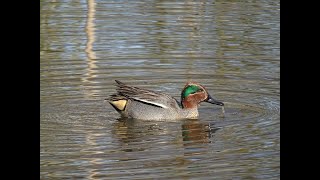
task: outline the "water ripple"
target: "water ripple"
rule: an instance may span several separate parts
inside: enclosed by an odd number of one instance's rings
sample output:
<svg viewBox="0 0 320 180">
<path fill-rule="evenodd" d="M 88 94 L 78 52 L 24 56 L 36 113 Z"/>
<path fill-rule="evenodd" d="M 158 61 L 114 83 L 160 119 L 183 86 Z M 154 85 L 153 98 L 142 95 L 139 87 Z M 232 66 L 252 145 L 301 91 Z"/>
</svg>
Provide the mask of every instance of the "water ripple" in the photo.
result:
<svg viewBox="0 0 320 180">
<path fill-rule="evenodd" d="M 214 177 L 221 179 L 280 179 L 280 65 L 279 2 L 269 1 L 178 1 L 102 1 L 90 0 L 82 2 L 45 0 L 40 2 L 41 13 L 40 22 L 40 156 L 40 179 L 63 179 L 67 178 L 86 179 L 207 179 Z M 225 115 L 219 107 L 204 103 L 199 107 L 200 116 L 198 120 L 169 121 L 143 121 L 123 118 L 103 99 L 115 92 L 114 79 L 143 88 L 164 92 L 179 99 L 182 88 L 188 80 L 197 81 L 205 86 L 211 95 L 225 103 Z"/>
</svg>

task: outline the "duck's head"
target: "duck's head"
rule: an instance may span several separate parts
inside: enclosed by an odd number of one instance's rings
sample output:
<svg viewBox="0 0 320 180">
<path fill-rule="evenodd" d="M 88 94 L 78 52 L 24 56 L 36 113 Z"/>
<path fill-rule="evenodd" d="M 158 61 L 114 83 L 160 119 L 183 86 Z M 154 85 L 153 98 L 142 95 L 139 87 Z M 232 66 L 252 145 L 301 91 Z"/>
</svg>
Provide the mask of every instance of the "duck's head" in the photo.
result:
<svg viewBox="0 0 320 180">
<path fill-rule="evenodd" d="M 184 109 L 185 108 L 193 108 L 197 107 L 199 103 L 203 102 L 207 102 L 213 104 L 219 105 L 220 106 L 224 106 L 224 103 L 223 103 L 212 98 L 208 92 L 203 86 L 198 83 L 194 82 L 188 82 L 183 89 L 181 95 L 181 103 Z"/>
</svg>

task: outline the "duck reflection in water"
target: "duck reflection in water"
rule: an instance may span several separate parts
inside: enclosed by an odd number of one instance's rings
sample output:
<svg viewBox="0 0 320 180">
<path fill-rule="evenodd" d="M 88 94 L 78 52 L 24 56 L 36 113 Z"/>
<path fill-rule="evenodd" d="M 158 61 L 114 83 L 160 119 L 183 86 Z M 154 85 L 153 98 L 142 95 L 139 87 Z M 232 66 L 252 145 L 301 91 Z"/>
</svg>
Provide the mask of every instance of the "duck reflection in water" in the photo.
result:
<svg viewBox="0 0 320 180">
<path fill-rule="evenodd" d="M 188 172 L 189 171 L 187 167 L 193 163 L 195 156 L 201 154 L 205 157 L 209 151 L 205 150 L 211 142 L 211 137 L 219 128 L 214 128 L 211 124 L 196 120 L 188 120 L 176 122 L 166 122 L 164 121 L 160 122 L 129 119 L 119 119 L 119 121 L 115 122 L 113 126 L 113 130 L 112 134 L 116 136 L 112 139 L 118 139 L 117 151 L 116 154 L 119 154 L 118 163 L 114 166 L 122 166 L 130 164 L 145 169 L 158 167 L 158 168 L 178 167 L 182 171 Z"/>
<path fill-rule="evenodd" d="M 213 126 L 215 125 L 206 122 L 202 122 L 198 120 L 185 120 L 178 122 L 174 122 L 156 121 L 158 122 L 123 118 L 119 118 L 117 122 L 114 124 L 113 133 L 119 141 L 121 147 L 123 151 L 143 151 L 149 148 L 155 148 L 158 146 L 162 149 L 164 145 L 168 148 L 173 145 L 178 145 L 183 147 L 187 146 L 191 146 L 197 144 L 212 143 L 211 138 L 214 134 L 219 128 Z"/>
</svg>

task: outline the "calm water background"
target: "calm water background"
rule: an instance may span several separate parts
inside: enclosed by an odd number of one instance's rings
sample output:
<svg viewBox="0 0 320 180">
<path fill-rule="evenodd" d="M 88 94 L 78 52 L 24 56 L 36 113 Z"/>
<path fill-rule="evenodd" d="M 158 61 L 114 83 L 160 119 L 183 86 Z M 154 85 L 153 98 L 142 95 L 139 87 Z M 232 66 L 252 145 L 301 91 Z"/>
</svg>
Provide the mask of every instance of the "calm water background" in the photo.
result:
<svg viewBox="0 0 320 180">
<path fill-rule="evenodd" d="M 139 179 L 280 179 L 280 21 L 280 1 L 227 0 L 223 1 L 165 1 L 161 0 L 137 1 L 104 1 L 100 0 L 72 1 L 41 0 L 40 32 L 40 109 L 40 179 L 47 179 L 116 179 L 120 178 Z M 128 84 L 159 91 L 165 92 L 179 99 L 181 89 L 188 80 L 196 81 L 204 85 L 214 97 L 225 102 L 225 117 L 221 113 L 221 107 L 203 103 L 200 107 L 200 118 L 195 121 L 161 122 L 119 119 L 117 112 L 103 99 L 115 92 L 114 82 L 115 78 Z"/>
</svg>

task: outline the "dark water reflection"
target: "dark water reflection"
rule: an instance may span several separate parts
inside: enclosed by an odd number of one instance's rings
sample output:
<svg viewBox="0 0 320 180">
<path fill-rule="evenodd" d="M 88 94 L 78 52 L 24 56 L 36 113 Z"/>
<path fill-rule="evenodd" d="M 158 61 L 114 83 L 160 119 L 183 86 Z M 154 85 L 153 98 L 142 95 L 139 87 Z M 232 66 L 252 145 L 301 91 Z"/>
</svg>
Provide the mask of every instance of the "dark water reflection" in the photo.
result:
<svg viewBox="0 0 320 180">
<path fill-rule="evenodd" d="M 40 2 L 41 11 L 40 22 L 40 79 L 40 106 L 41 110 L 40 133 L 40 179 L 116 179 L 120 178 L 137 179 L 160 179 L 164 178 L 185 179 L 280 179 L 280 68 L 279 1 L 100 1 L 96 0 L 78 1 L 66 1 L 44 0 Z M 205 86 L 214 97 L 225 102 L 225 115 L 221 115 L 221 107 L 201 103 L 199 120 L 192 120 L 165 122 L 143 121 L 128 119 L 119 119 L 119 114 L 102 100 L 114 91 L 114 78 L 130 84 L 167 93 L 179 99 L 181 89 L 188 80 L 198 81 Z"/>
</svg>

